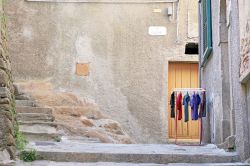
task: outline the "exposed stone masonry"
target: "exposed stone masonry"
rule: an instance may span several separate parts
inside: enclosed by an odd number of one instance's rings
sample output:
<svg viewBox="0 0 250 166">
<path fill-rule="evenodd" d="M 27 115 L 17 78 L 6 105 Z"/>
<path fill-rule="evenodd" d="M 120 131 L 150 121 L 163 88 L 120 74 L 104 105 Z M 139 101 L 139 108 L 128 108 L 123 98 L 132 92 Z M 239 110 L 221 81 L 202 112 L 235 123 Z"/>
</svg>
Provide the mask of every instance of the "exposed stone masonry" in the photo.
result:
<svg viewBox="0 0 250 166">
<path fill-rule="evenodd" d="M 7 49 L 7 38 L 6 21 L 6 17 L 4 13 L 3 0 L 1 0 L 0 3 L 0 31 L 1 29 L 0 38 L 0 154 L 6 154 L 6 150 L 9 154 L 11 159 L 15 159 L 15 133 L 14 126 L 16 120 L 15 119 L 15 113 L 14 94 L 14 90 L 11 72 L 10 62 Z M 0 158 L 0 162 L 1 164 L 1 160 L 6 160 Z"/>
<path fill-rule="evenodd" d="M 249 64 L 250 48 L 250 21 L 247 21 L 246 23 L 245 34 L 245 35 L 242 39 L 241 37 L 240 50 L 241 59 L 240 74 L 241 76 L 245 74 L 247 72 L 249 72 L 249 68 L 250 68 Z"/>
<path fill-rule="evenodd" d="M 250 67 L 249 64 L 250 47 L 250 37 L 242 39 L 241 40 L 241 64 L 240 73 L 241 75 L 245 73 L 249 68 Z"/>
</svg>

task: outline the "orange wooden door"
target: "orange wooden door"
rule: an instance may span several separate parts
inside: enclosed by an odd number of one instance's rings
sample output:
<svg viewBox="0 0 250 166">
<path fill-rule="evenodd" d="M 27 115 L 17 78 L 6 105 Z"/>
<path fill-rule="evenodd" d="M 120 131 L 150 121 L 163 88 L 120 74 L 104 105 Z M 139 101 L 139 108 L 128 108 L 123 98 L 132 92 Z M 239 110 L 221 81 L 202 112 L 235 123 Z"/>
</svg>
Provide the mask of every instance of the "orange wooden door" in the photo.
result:
<svg viewBox="0 0 250 166">
<path fill-rule="evenodd" d="M 199 83 L 198 64 L 196 63 L 169 63 L 168 87 L 168 88 L 169 104 L 170 102 L 170 98 L 171 94 L 172 93 L 174 88 L 197 88 L 199 87 Z M 188 122 L 184 122 L 184 106 L 183 108 L 183 119 L 177 122 L 177 138 L 180 139 L 199 139 L 199 121 L 192 121 L 191 118 L 191 111 L 189 106 L 189 120 Z M 169 138 L 171 139 L 175 138 L 175 119 L 171 118 L 170 115 L 170 104 L 169 105 L 168 110 L 168 128 Z M 185 95 L 184 93 L 183 96 Z"/>
</svg>

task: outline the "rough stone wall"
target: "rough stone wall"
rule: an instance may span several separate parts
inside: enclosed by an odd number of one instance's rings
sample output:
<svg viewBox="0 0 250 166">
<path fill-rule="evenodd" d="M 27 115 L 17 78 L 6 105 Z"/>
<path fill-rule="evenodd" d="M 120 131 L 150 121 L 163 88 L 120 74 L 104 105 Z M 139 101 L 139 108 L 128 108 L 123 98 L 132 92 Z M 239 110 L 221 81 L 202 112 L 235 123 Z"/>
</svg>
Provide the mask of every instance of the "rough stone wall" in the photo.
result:
<svg viewBox="0 0 250 166">
<path fill-rule="evenodd" d="M 247 71 L 248 73 L 249 67 L 250 69 L 249 62 L 250 64 L 249 60 L 249 56 L 250 52 L 249 54 L 250 37 L 244 37 L 246 38 L 242 38 L 241 41 L 241 63 L 240 72 L 241 76 L 245 74 Z"/>
<path fill-rule="evenodd" d="M 168 82 L 168 61 L 198 61 L 197 55 L 184 55 L 186 42 L 197 42 L 198 34 L 194 31 L 197 24 L 196 17 L 192 17 L 197 11 L 196 1 L 196 0 L 183 1 L 172 3 L 129 3 L 125 4 L 113 3 L 55 3 L 8 0 L 7 4 L 9 21 L 11 51 L 15 81 L 34 79 L 46 79 L 51 81 L 56 89 L 73 92 L 89 100 L 94 100 L 105 113 L 121 123 L 128 132 L 137 142 L 146 143 L 155 143 L 166 142 L 167 136 Z M 149 36 L 148 31 L 149 26 L 165 26 L 167 30 L 167 36 Z M 76 76 L 75 71 L 76 63 L 88 63 L 90 68 L 89 76 Z M 169 6 L 173 9 L 173 16 L 167 16 L 166 11 Z"/>
<path fill-rule="evenodd" d="M 1 29 L 0 38 L 0 156 L 1 154 L 0 161 L 2 156 L 6 156 L 7 158 L 10 154 L 10 158 L 13 159 L 15 158 L 15 130 L 14 132 L 15 117 L 14 119 L 15 114 L 14 95 L 13 97 L 14 91 L 14 90 L 12 82 L 12 78 L 10 62 L 7 46 L 7 38 L 6 17 L 3 5 L 4 5 L 2 0 L 0 2 L 0 18 L 1 16 L 0 25 L 0 31 Z M 9 155 L 6 155 L 6 150 L 8 151 Z M 6 157 L 5 159 L 1 159 L 4 160 L 8 160 Z"/>
</svg>

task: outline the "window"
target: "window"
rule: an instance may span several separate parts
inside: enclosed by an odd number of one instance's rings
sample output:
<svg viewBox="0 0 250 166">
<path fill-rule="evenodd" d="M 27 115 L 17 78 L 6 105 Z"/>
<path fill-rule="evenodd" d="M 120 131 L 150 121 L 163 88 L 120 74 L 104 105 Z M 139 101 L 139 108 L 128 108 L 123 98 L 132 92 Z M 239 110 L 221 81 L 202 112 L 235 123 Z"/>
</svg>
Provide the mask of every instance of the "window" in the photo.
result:
<svg viewBox="0 0 250 166">
<path fill-rule="evenodd" d="M 199 43 L 187 43 L 185 46 L 185 54 L 199 54 L 199 48 L 197 47 L 199 47 L 198 44 Z"/>
<path fill-rule="evenodd" d="M 200 0 L 200 32 L 201 40 L 200 40 L 202 45 L 201 53 L 200 52 L 201 60 L 201 67 L 203 67 L 206 63 L 212 51 L 212 30 L 211 13 L 211 0 Z"/>
</svg>

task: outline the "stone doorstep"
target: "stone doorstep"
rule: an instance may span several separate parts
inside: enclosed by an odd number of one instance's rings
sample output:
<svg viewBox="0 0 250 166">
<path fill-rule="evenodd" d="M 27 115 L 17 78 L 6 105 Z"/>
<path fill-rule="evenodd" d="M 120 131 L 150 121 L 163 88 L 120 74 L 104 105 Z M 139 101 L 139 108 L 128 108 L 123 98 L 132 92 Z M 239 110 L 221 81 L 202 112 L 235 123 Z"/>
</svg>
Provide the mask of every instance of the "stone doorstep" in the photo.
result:
<svg viewBox="0 0 250 166">
<path fill-rule="evenodd" d="M 54 117 L 50 114 L 38 113 L 18 113 L 17 116 L 17 120 L 20 121 L 18 120 L 23 121 L 32 121 L 47 122 L 52 122 L 54 121 Z"/>
<path fill-rule="evenodd" d="M 17 113 L 41 113 L 48 114 L 52 114 L 52 110 L 53 112 L 52 108 L 46 107 L 35 107 L 21 106 L 23 107 L 17 106 L 16 109 Z"/>
<path fill-rule="evenodd" d="M 169 145 L 141 145 L 135 144 L 131 145 L 111 144 L 105 144 L 97 143 L 93 144 L 83 143 L 54 143 L 54 145 L 36 145 L 34 144 L 30 147 L 36 149 L 41 159 L 62 162 L 112 162 L 119 163 L 123 162 L 128 163 L 155 163 L 159 164 L 174 163 L 226 163 L 237 162 L 239 161 L 239 157 L 237 153 L 230 153 L 220 149 L 208 147 L 207 148 L 201 147 L 200 148 L 194 147 L 188 147 Z"/>
</svg>

